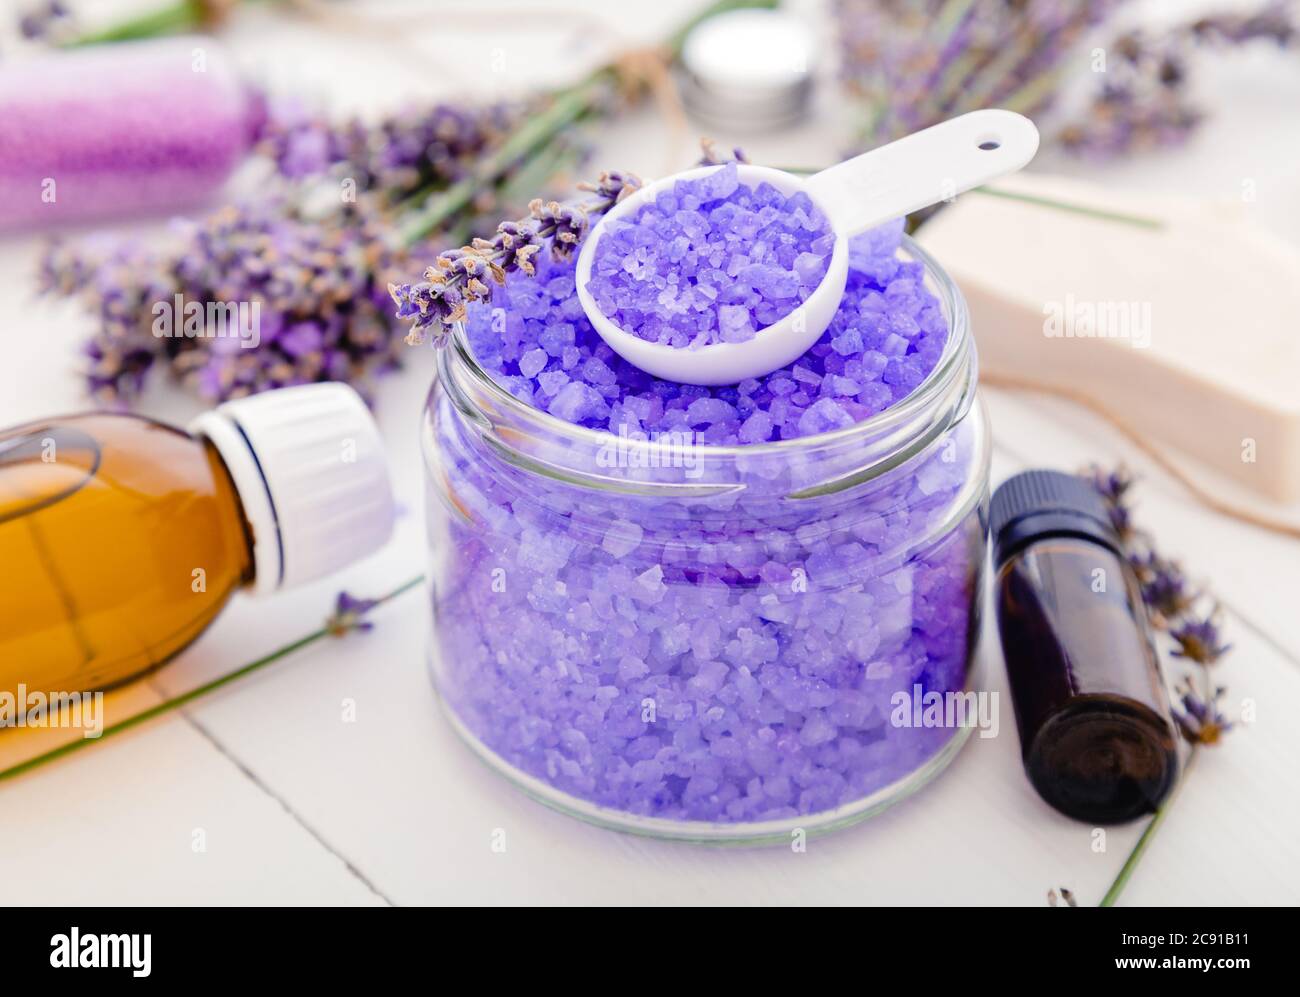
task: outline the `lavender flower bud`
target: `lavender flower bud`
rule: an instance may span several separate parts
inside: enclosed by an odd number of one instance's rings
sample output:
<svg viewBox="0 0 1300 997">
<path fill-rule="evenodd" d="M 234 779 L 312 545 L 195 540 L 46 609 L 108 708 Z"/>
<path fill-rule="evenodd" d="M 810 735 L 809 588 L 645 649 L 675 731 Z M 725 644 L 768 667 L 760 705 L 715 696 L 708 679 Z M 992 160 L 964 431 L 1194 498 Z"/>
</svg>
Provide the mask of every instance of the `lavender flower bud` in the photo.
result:
<svg viewBox="0 0 1300 997">
<path fill-rule="evenodd" d="M 538 198 L 530 204 L 530 213 L 539 223 L 539 230 L 550 233 L 553 243 L 552 253 L 556 260 L 565 260 L 570 258 L 587 225 L 586 212 L 580 207 L 560 204 L 554 201 L 545 204 Z M 621 192 L 622 187 L 621 182 L 617 189 Z M 612 199 L 618 199 L 616 193 Z"/>
<path fill-rule="evenodd" d="M 501 285 L 507 273 L 518 270 L 531 277 L 536 273 L 532 259 L 548 239 L 555 259 L 567 259 L 575 250 L 587 228 L 590 215 L 604 213 L 630 192 L 640 187 L 640 180 L 630 173 L 606 172 L 593 184 L 580 184 L 579 189 L 598 193 L 598 198 L 584 205 L 566 205 L 534 199 L 530 204 L 530 219 L 501 222 L 492 240 L 475 239 L 471 245 L 443 253 L 426 273 L 424 283 L 390 285 L 389 290 L 398 307 L 397 318 L 412 322 L 406 343 L 419 346 L 431 334 L 438 345 L 446 339 L 450 324 L 465 318 L 465 305 L 490 296 L 488 280 Z"/>
<path fill-rule="evenodd" d="M 521 106 L 498 104 L 480 108 L 441 104 L 426 108 L 401 111 L 372 125 L 355 118 L 337 122 L 307 113 L 297 102 L 276 102 L 260 141 L 259 150 L 274 162 L 279 173 L 291 181 L 327 175 L 353 179 L 358 189 L 376 192 L 384 203 L 393 204 L 416 192 L 444 186 L 462 178 L 482 154 L 492 147 L 525 112 Z"/>
<path fill-rule="evenodd" d="M 1215 687 L 1210 697 L 1201 697 L 1189 681 L 1185 681 L 1179 689 L 1183 710 L 1173 709 L 1173 716 L 1185 740 L 1196 746 L 1212 746 L 1218 744 L 1224 734 L 1234 726 L 1221 711 L 1219 705 L 1227 690 L 1223 687 Z"/>
</svg>

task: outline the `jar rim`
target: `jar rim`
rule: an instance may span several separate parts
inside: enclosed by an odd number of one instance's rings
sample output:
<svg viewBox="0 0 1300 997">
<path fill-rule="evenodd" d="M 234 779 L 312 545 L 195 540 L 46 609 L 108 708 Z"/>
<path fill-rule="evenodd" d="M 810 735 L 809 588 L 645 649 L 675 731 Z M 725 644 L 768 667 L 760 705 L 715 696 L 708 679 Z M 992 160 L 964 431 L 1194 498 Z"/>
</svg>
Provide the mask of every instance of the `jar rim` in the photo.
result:
<svg viewBox="0 0 1300 997">
<path fill-rule="evenodd" d="M 869 418 L 830 432 L 752 444 L 691 444 L 630 440 L 627 445 L 651 448 L 666 456 L 687 450 L 713 458 L 780 456 L 814 447 L 847 443 L 857 439 L 875 439 L 904 426 L 947 397 L 955 381 L 963 376 L 972 347 L 968 305 L 960 289 L 930 253 L 905 233 L 901 238 L 901 247 L 911 259 L 922 264 L 930 290 L 937 295 L 950 326 L 941 357 L 923 381 L 901 400 Z M 507 390 L 478 362 L 468 344 L 464 322 L 455 323 L 448 348 L 441 350 L 440 369 L 450 353 L 499 408 L 537 425 L 541 428 L 598 447 L 620 438 L 610 431 L 577 425 L 521 400 Z"/>
</svg>

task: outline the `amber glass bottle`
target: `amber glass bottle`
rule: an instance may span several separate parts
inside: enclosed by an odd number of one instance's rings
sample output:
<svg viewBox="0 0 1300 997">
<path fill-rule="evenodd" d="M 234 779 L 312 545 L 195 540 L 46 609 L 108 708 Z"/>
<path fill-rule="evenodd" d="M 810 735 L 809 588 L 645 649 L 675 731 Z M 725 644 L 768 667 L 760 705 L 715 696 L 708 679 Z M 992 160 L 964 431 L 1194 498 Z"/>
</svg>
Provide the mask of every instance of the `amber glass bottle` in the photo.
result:
<svg viewBox="0 0 1300 997">
<path fill-rule="evenodd" d="M 105 688 L 161 664 L 194 639 L 213 619 L 234 590 L 253 578 L 252 543 L 233 482 L 213 444 L 156 422 L 127 416 L 92 414 L 23 427 L 0 437 L 0 559 L 13 583 L 0 601 L 0 689 L 39 682 L 41 689 L 74 690 Z"/>
<path fill-rule="evenodd" d="M 1063 814 L 1095 823 L 1119 823 L 1152 811 L 1170 790 L 1178 772 L 1176 741 L 1165 688 L 1137 580 L 1122 555 L 1105 506 L 1095 490 L 1075 476 L 1051 471 L 1030 471 L 1009 480 L 995 494 L 992 507 L 998 624 L 1027 775 L 1040 795 Z"/>
<path fill-rule="evenodd" d="M 242 585 L 265 591 L 325 574 L 373 550 L 387 538 L 392 522 L 392 503 L 378 435 L 362 402 L 342 385 L 312 385 L 231 403 L 198 420 L 193 434 L 138 416 L 96 413 L 31 423 L 0 434 L 0 649 L 0 690 L 87 691 L 110 687 L 159 666 L 195 639 Z"/>
</svg>

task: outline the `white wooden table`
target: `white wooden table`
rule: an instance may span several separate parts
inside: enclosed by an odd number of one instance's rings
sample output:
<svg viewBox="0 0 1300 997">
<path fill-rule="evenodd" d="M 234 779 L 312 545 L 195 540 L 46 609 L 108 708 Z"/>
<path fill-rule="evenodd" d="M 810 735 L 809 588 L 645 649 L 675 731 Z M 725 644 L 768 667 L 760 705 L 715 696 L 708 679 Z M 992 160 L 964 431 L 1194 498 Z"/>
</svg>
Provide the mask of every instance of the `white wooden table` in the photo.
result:
<svg viewBox="0 0 1300 997">
<path fill-rule="evenodd" d="M 486 903 L 715 904 L 1043 904 L 1049 886 L 1070 886 L 1085 904 L 1098 900 L 1138 835 L 1141 825 L 1109 830 L 1104 853 L 1096 850 L 1091 828 L 1062 818 L 1038 800 L 1022 775 L 1010 710 L 996 739 L 973 738 L 948 771 L 925 791 L 866 824 L 811 842 L 803 855 L 784 849 L 707 849 L 645 840 L 594 829 L 532 803 L 485 768 L 459 743 L 435 705 L 423 661 L 427 622 L 421 594 L 413 591 L 375 613 L 375 631 L 317 645 L 203 701 L 0 787 L 0 899 L 12 903 L 359 904 Z M 1234 649 L 1221 668 L 1234 702 L 1255 700 L 1259 719 L 1203 758 L 1123 899 L 1135 905 L 1300 904 L 1300 798 L 1297 794 L 1300 731 L 1291 710 L 1300 708 L 1300 546 L 1206 513 L 1099 421 L 1061 402 L 985 391 L 996 431 L 995 482 L 1023 467 L 1125 462 L 1147 474 L 1138 491 L 1140 521 L 1222 596 Z M 258 603 L 239 597 L 201 641 L 152 680 L 156 690 L 183 689 L 225 672 L 316 627 L 340 589 L 375 596 L 424 569 L 416 422 L 431 374 L 429 356 L 420 352 L 406 371 L 383 382 L 377 407 L 405 514 L 388 549 L 340 577 Z M 555 78 L 600 54 L 568 28 L 533 38 L 483 30 L 441 48 L 439 69 L 393 60 L 381 45 L 286 28 L 269 15 L 250 14 L 229 35 L 242 60 L 275 84 L 328 93 L 340 108 L 391 106 L 401 95 L 438 93 L 489 63 L 494 49 Z M 1192 193 L 1231 197 L 1245 175 L 1257 179 L 1262 220 L 1300 240 L 1300 135 L 1278 131 L 1300 93 L 1300 68 L 1287 77 L 1265 57 L 1210 74 L 1222 112 L 1189 149 L 1097 170 L 1094 174 L 1151 190 L 1174 184 Z M 84 407 L 75 358 L 87 319 L 70 303 L 31 303 L 38 239 L 0 241 L 0 426 Z M 603 129 L 595 163 L 657 173 L 664 167 L 663 131 L 648 111 Z M 843 132 L 823 119 L 784 135 L 735 136 L 758 162 L 815 165 L 833 158 Z M 184 419 L 194 403 L 162 389 L 145 399 L 149 415 Z M 662 2 L 636 34 L 655 38 L 691 4 Z M 991 689 L 1005 691 L 996 641 L 985 640 L 981 653 Z M 505 850 L 492 848 L 498 828 L 505 832 Z M 355 722 L 344 720 L 347 700 L 355 701 Z"/>
</svg>

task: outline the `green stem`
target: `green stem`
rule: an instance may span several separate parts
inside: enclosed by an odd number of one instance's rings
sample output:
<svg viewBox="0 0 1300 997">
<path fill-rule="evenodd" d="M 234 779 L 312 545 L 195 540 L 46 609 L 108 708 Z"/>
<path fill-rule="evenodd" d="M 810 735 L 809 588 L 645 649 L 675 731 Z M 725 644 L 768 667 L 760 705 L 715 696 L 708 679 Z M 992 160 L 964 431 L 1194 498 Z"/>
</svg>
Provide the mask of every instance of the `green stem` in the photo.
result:
<svg viewBox="0 0 1300 997">
<path fill-rule="evenodd" d="M 80 738 L 0 771 L 0 781 L 7 780 L 116 734 L 123 732 L 166 713 L 170 712 L 331 635 L 330 629 L 326 626 L 287 644 L 264 656 L 234 671 L 156 705 L 104 729 L 98 738 Z M 421 575 L 411 579 L 376 600 L 373 609 L 393 599 L 420 584 L 425 578 Z"/>
<path fill-rule="evenodd" d="M 513 164 L 547 142 L 562 129 L 578 121 L 592 110 L 603 76 L 609 70 L 601 70 L 575 87 L 559 92 L 546 108 L 538 114 L 531 116 L 494 151 L 479 161 L 473 172 L 458 182 L 430 197 L 423 207 L 408 218 L 400 233 L 403 245 L 409 246 L 427 236 L 445 222 L 465 209 L 479 190 L 497 183 Z"/>
<path fill-rule="evenodd" d="M 1171 793 L 1156 811 L 1139 838 L 1113 882 L 1098 906 L 1103 907 L 1113 907 L 1170 810 L 1187 778 L 1197 754 L 1198 748 L 1193 745 L 1183 770 Z"/>
<path fill-rule="evenodd" d="M 100 31 L 79 36 L 67 42 L 67 47 L 76 47 L 141 39 L 190 30 L 199 26 L 203 19 L 203 6 L 200 0 L 177 0 L 169 5 L 117 23 Z"/>
<path fill-rule="evenodd" d="M 1162 220 L 1147 216 L 1141 216 L 1093 208 L 1052 198 L 1008 191 L 992 187 L 985 186 L 976 188 L 971 192 L 1009 200 L 1013 200 L 1110 221 L 1114 221 L 1149 229 L 1161 229 L 1165 224 Z"/>
<path fill-rule="evenodd" d="M 580 157 L 578 151 L 557 135 L 542 148 L 513 176 L 507 179 L 498 192 L 499 200 L 514 207 L 524 206 L 560 174 L 577 163 Z"/>
<path fill-rule="evenodd" d="M 1165 222 L 1156 218 L 1094 208 L 1053 198 L 1009 191 L 993 187 L 984 186 L 975 188 L 969 192 L 1010 200 L 1018 201 L 1052 209 L 1155 230 L 1165 227 Z M 781 171 L 799 175 L 811 175 L 821 171 L 816 168 L 800 167 L 780 167 Z"/>
<path fill-rule="evenodd" d="M 113 24 L 96 32 L 81 35 L 63 42 L 63 47 L 76 47 L 136 40 L 174 34 L 201 31 L 215 27 L 220 18 L 214 18 L 203 0 L 173 0 L 168 4 Z M 278 0 L 239 0 L 240 3 L 265 2 L 278 2 Z"/>
</svg>

